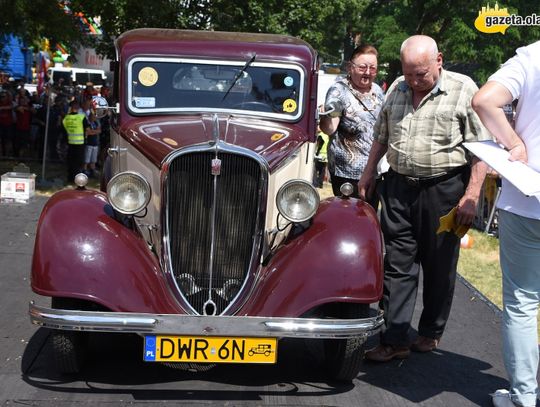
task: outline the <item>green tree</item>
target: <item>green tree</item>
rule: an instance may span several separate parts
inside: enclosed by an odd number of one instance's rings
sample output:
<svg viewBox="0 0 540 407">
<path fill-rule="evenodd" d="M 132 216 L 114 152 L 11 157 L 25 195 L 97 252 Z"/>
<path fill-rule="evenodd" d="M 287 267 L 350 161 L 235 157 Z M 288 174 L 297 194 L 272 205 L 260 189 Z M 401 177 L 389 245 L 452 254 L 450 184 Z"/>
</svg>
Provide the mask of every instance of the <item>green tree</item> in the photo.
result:
<svg viewBox="0 0 540 407">
<path fill-rule="evenodd" d="M 510 27 L 505 34 L 484 34 L 475 29 L 474 22 L 480 9 L 490 3 L 485 0 L 339 0 L 330 1 L 314 0 L 155 0 L 144 2 L 137 0 L 0 0 L 0 35 L 12 33 L 21 37 L 29 44 L 38 44 L 42 38 L 48 38 L 52 44 L 60 42 L 72 49 L 95 41 L 98 53 L 114 58 L 114 39 L 123 32 L 134 28 L 149 27 L 278 33 L 296 36 L 309 42 L 319 53 L 326 62 L 340 63 L 346 27 L 350 25 L 356 31 L 361 31 L 362 41 L 374 44 L 379 50 L 379 61 L 387 80 L 391 82 L 400 72 L 399 49 L 403 40 L 413 34 L 426 34 L 436 39 L 444 56 L 445 67 L 468 74 L 481 83 L 505 60 L 511 56 L 517 47 L 540 39 L 540 27 Z M 82 12 L 86 15 L 99 17 L 104 34 L 100 37 L 83 35 L 74 13 Z M 540 13 L 538 4 L 529 0 L 507 0 L 499 7 L 508 7 L 509 11 L 524 16 Z M 66 12 L 66 4 L 72 13 Z"/>
<path fill-rule="evenodd" d="M 474 22 L 481 8 L 489 4 L 484 0 L 445 0 L 389 0 L 387 1 L 372 1 L 363 15 L 364 38 L 374 43 L 380 51 L 380 60 L 388 64 L 388 80 L 392 81 L 400 72 L 399 51 L 402 41 L 410 35 L 423 34 L 431 36 L 438 42 L 440 51 L 443 52 L 445 67 L 468 74 L 480 83 L 484 82 L 490 74 L 496 70 L 500 64 L 512 55 L 517 47 L 536 41 L 540 36 L 540 27 L 510 27 L 505 34 L 488 34 L 478 31 L 474 26 Z M 526 0 L 509 0 L 504 4 L 499 3 L 499 7 L 508 7 L 509 12 L 524 16 L 539 12 L 538 5 Z"/>
<path fill-rule="evenodd" d="M 310 0 L 244 0 L 240 1 L 220 0 L 212 1 L 211 20 L 213 28 L 217 30 L 231 31 L 261 32 L 293 35 L 306 41 L 316 48 L 325 61 L 337 63 L 341 61 L 341 54 L 343 46 L 343 38 L 348 24 L 358 31 L 362 13 L 369 1 L 365 0 L 336 0 L 332 1 Z"/>
<path fill-rule="evenodd" d="M 71 7 L 75 10 L 80 10 L 89 15 L 100 16 L 104 36 L 99 39 L 98 48 L 99 52 L 110 57 L 114 57 L 113 39 L 123 32 L 134 28 L 151 27 L 193 29 L 210 29 L 218 31 L 231 31 L 258 32 L 294 35 L 310 43 L 324 59 L 330 62 L 339 62 L 341 58 L 342 41 L 347 24 L 358 26 L 363 11 L 369 0 L 335 0 L 331 2 L 319 0 L 164 0 L 155 0 L 143 3 L 138 0 L 105 0 L 93 2 L 78 0 L 74 0 Z"/>
<path fill-rule="evenodd" d="M 71 4 L 72 9 L 82 12 L 87 15 L 98 16 L 103 33 L 97 40 L 96 48 L 99 53 L 114 59 L 114 39 L 124 32 L 136 28 L 151 28 L 149 27 L 192 29 L 205 29 L 210 28 L 208 9 L 212 0 L 154 0 L 146 2 L 138 0 L 103 0 L 99 1 L 73 0 Z"/>
<path fill-rule="evenodd" d="M 73 14 L 66 12 L 63 6 L 63 2 L 47 0 L 0 0 L 0 36 L 12 34 L 21 38 L 26 43 L 33 46 L 38 51 L 42 39 L 47 38 L 52 45 L 58 42 L 62 42 L 74 49 L 81 45 L 89 42 L 90 38 L 82 33 Z M 0 50 L 4 47 L 0 40 Z"/>
</svg>

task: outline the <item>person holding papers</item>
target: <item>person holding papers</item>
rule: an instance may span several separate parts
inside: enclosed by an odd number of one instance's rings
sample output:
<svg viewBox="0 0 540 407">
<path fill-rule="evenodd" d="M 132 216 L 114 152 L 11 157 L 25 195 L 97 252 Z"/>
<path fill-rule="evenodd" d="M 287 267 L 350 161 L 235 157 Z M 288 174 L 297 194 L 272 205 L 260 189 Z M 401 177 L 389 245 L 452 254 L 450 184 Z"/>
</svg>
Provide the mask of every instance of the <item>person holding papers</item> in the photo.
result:
<svg viewBox="0 0 540 407">
<path fill-rule="evenodd" d="M 495 407 L 535 406 L 538 391 L 537 376 L 539 357 L 537 330 L 537 317 L 540 295 L 540 195 L 528 196 L 503 177 L 501 196 L 498 201 L 499 219 L 500 259 L 503 277 L 503 357 L 510 383 L 509 389 L 498 390 L 491 396 Z M 509 151 L 509 161 L 521 161 L 534 170 L 540 171 L 540 41 L 516 50 L 516 55 L 507 61 L 488 81 L 473 98 L 473 108 L 497 141 Z M 514 130 L 505 117 L 503 106 L 519 98 L 516 110 Z"/>
</svg>

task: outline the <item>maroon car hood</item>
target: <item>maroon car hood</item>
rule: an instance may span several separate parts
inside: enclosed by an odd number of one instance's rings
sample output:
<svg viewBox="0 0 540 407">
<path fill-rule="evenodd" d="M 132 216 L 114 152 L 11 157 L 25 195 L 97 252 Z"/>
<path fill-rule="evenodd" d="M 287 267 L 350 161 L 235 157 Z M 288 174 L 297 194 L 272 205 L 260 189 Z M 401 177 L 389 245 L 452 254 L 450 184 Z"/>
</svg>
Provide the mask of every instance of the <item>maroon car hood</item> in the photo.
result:
<svg viewBox="0 0 540 407">
<path fill-rule="evenodd" d="M 195 116 L 162 116 L 158 118 L 135 118 L 128 121 L 119 129 L 122 136 L 127 139 L 159 168 L 165 157 L 176 150 L 195 145 L 210 145 L 216 137 L 222 142 L 248 149 L 262 156 L 268 163 L 271 171 L 283 160 L 295 152 L 308 138 L 301 128 L 293 124 L 286 124 L 243 117 L 203 115 Z"/>
</svg>

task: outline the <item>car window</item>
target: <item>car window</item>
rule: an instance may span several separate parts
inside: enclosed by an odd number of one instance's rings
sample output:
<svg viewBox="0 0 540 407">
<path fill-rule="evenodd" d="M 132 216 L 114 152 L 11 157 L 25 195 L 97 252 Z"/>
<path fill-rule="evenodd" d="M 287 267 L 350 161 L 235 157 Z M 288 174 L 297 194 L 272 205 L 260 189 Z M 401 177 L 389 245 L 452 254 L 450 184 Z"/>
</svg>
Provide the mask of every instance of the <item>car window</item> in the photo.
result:
<svg viewBox="0 0 540 407">
<path fill-rule="evenodd" d="M 77 83 L 82 84 L 84 84 L 88 82 L 92 82 L 95 85 L 99 85 L 103 84 L 104 81 L 102 75 L 98 73 L 82 72 L 76 72 L 75 75 Z"/>
<path fill-rule="evenodd" d="M 52 71 L 53 79 L 54 83 L 58 83 L 62 80 L 64 84 L 71 84 L 72 80 L 71 79 L 71 73 L 68 71 Z"/>
<path fill-rule="evenodd" d="M 303 105 L 304 75 L 301 67 L 291 64 L 252 63 L 243 70 L 245 62 L 223 62 L 177 59 L 164 59 L 136 58 L 129 63 L 128 85 L 129 108 L 133 113 L 174 112 L 226 111 L 251 114 L 264 114 L 290 120 L 301 116 Z"/>
</svg>

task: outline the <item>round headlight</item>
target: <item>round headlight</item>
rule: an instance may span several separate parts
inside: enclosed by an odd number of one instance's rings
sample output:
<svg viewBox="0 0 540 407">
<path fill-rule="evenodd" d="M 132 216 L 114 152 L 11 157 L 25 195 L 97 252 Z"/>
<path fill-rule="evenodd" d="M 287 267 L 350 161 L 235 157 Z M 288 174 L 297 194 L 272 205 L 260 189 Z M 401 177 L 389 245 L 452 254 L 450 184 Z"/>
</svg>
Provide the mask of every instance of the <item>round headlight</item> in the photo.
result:
<svg viewBox="0 0 540 407">
<path fill-rule="evenodd" d="M 279 190 L 276 199 L 277 207 L 281 215 L 288 220 L 292 222 L 303 222 L 313 217 L 318 208 L 320 200 L 318 193 L 312 185 L 306 181 L 302 180 L 292 180 L 285 183 Z"/>
<path fill-rule="evenodd" d="M 151 195 L 151 191 L 149 183 L 139 174 L 132 172 L 124 172 L 116 175 L 110 180 L 107 186 L 108 199 L 113 208 L 119 212 L 125 214 L 136 214 L 146 207 L 149 202 Z"/>
</svg>

